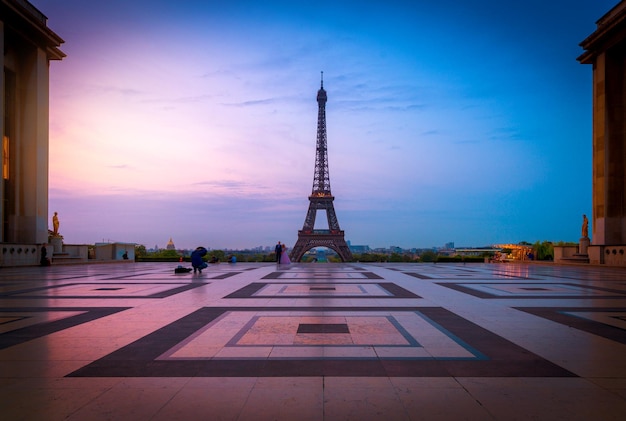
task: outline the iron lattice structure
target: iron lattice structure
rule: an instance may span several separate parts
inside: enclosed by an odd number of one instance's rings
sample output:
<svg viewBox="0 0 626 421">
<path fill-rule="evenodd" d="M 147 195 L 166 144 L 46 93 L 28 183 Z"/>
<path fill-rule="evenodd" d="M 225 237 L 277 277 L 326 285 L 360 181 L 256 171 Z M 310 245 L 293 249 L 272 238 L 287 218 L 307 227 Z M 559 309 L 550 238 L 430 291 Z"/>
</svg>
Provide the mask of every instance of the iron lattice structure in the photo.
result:
<svg viewBox="0 0 626 421">
<path fill-rule="evenodd" d="M 317 247 L 326 247 L 335 251 L 344 262 L 352 260 L 352 255 L 344 238 L 344 232 L 340 228 L 333 204 L 334 198 L 331 192 L 330 184 L 327 145 L 326 116 L 325 108 L 327 100 L 327 94 L 323 87 L 323 78 L 317 94 L 318 113 L 317 136 L 315 166 L 312 192 L 309 198 L 309 206 L 302 230 L 298 231 L 298 239 L 290 254 L 290 259 L 296 262 L 300 261 L 307 250 Z M 325 210 L 328 221 L 328 230 L 314 230 L 317 210 Z"/>
</svg>

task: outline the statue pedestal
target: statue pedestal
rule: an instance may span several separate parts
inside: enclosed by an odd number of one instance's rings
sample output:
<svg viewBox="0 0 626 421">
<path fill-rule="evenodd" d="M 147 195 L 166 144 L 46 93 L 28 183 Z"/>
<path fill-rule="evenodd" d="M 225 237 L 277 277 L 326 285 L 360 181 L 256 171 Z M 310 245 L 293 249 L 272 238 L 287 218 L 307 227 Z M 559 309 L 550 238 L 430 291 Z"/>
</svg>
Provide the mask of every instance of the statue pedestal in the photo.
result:
<svg viewBox="0 0 626 421">
<path fill-rule="evenodd" d="M 579 241 L 579 254 L 583 255 L 587 255 L 588 253 L 588 248 L 590 244 L 590 239 L 587 237 L 581 237 Z"/>
<path fill-rule="evenodd" d="M 62 253 L 63 249 L 63 237 L 59 236 L 51 236 L 49 240 L 50 245 L 52 249 L 51 251 L 50 249 L 50 255 L 54 254 L 55 253 Z"/>
</svg>

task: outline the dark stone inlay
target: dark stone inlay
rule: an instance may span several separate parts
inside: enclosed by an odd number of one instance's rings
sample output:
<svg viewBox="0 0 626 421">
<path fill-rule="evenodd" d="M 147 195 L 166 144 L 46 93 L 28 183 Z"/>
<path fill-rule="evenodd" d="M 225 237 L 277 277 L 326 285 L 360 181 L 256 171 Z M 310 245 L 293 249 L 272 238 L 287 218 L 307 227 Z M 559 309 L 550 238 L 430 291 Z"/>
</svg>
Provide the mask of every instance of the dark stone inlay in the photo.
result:
<svg viewBox="0 0 626 421">
<path fill-rule="evenodd" d="M 310 287 L 309 290 L 312 291 L 334 291 L 337 289 L 334 287 Z"/>
<path fill-rule="evenodd" d="M 42 313 L 60 311 L 80 311 L 84 313 L 62 319 L 48 322 L 43 322 L 32 325 L 0 334 L 0 349 L 6 348 L 66 329 L 70 328 L 77 325 L 95 320 L 115 313 L 129 309 L 131 307 L 122 307 L 110 308 L 104 307 L 96 308 L 92 307 L 84 308 L 67 308 L 57 307 L 53 308 L 29 307 L 23 308 L 1 308 L 0 312 L 29 313 L 38 312 Z"/>
<path fill-rule="evenodd" d="M 302 307 L 272 307 L 212 308 L 204 307 L 122 348 L 71 373 L 66 377 L 272 377 L 303 376 L 436 377 L 577 377 L 573 373 L 443 308 L 433 307 L 372 308 L 368 307 L 310 307 L 305 310 L 313 312 L 367 312 L 371 314 L 394 312 L 416 312 L 429 319 L 450 335 L 467 344 L 481 354 L 480 358 L 452 358 L 413 359 L 409 358 L 383 359 L 354 358 L 269 360 L 262 358 L 257 359 L 207 360 L 158 360 L 159 357 L 228 311 L 273 312 L 285 312 L 302 311 Z"/>
<path fill-rule="evenodd" d="M 530 280 L 534 278 L 511 275 L 505 274 L 499 274 L 495 273 L 490 278 L 494 277 L 497 279 L 511 279 L 509 278 L 524 280 Z M 433 277 L 426 275 L 414 272 L 403 272 L 404 274 L 420 279 L 435 279 L 442 280 L 446 277 Z M 455 280 L 459 277 L 464 277 L 475 276 L 477 275 L 461 274 L 453 274 L 448 276 L 448 279 Z M 473 272 L 475 271 L 469 270 L 464 270 L 467 272 Z"/>
<path fill-rule="evenodd" d="M 2 322 L 0 322 L 0 325 L 8 324 L 13 323 L 30 318 L 31 317 L 21 316 L 23 317 L 18 316 L 16 317 L 10 316 L 11 318 L 10 320 Z"/>
<path fill-rule="evenodd" d="M 438 283 L 436 284 L 442 286 L 476 297 L 486 299 L 560 299 L 558 298 L 569 299 L 573 298 L 580 299 L 602 299 L 609 298 L 626 299 L 626 292 L 607 288 L 589 286 L 587 285 L 583 286 L 578 284 L 568 283 L 555 284 L 541 283 L 541 285 L 546 285 L 555 286 L 564 285 L 582 289 L 578 291 L 572 290 L 572 294 L 556 295 L 502 295 L 492 294 L 485 291 L 477 290 L 467 286 L 469 284 L 449 283 Z M 606 295 L 599 295 L 585 294 L 584 289 L 595 291 L 600 291 L 610 293 Z M 475 284 L 484 285 L 512 285 L 509 283 L 499 283 L 477 282 Z M 534 287 L 521 287 L 521 289 L 532 291 Z"/>
<path fill-rule="evenodd" d="M 404 272 L 404 274 L 420 279 L 433 279 L 432 277 L 425 275 L 413 272 Z"/>
<path fill-rule="evenodd" d="M 103 283 L 122 285 L 140 285 L 144 286 L 153 285 L 172 285 L 172 288 L 159 292 L 148 295 L 92 295 L 88 296 L 80 295 L 54 295 L 55 299 L 61 298 L 72 299 L 119 299 L 126 298 L 139 299 L 164 298 L 209 284 L 206 282 L 193 282 L 188 284 L 174 283 L 157 283 L 151 282 L 147 283 L 131 282 L 113 282 L 99 282 L 101 283 L 85 282 L 71 283 L 9 291 L 10 292 L 0 293 L 0 297 L 5 298 L 15 298 L 19 299 L 36 298 L 48 299 L 50 296 L 41 294 L 40 291 L 46 291 L 69 286 L 82 286 L 100 285 Z M 101 287 L 93 290 L 104 290 L 125 289 L 122 287 L 118 288 L 108 287 Z"/>
<path fill-rule="evenodd" d="M 262 279 L 278 279 L 281 277 L 282 273 L 283 272 L 272 272 L 264 276 L 263 277 Z"/>
<path fill-rule="evenodd" d="M 328 297 L 335 298 L 353 298 L 360 299 L 383 298 L 421 298 L 420 296 L 399 286 L 394 283 L 387 282 L 383 283 L 372 283 L 387 291 L 391 295 L 369 295 L 361 296 L 349 295 L 329 294 Z M 222 298 L 255 298 L 268 297 L 261 294 L 255 295 L 266 286 L 270 283 L 258 282 L 254 282 Z M 303 298 L 303 296 L 297 295 L 292 295 L 283 294 L 279 295 L 271 295 L 272 298 L 278 299 Z M 317 287 L 311 286 L 310 289 L 319 288 L 320 292 L 323 288 L 335 288 L 333 287 Z M 308 285 L 305 283 L 280 283 L 283 284 Z M 361 282 L 357 284 L 352 283 L 356 285 L 368 283 Z M 323 296 L 319 294 L 315 296 L 317 297 Z"/>
<path fill-rule="evenodd" d="M 297 333 L 309 333 L 336 334 L 349 334 L 350 332 L 347 324 L 299 324 L 297 331 Z"/>
<path fill-rule="evenodd" d="M 526 288 L 527 287 L 522 287 L 521 290 L 534 291 L 547 291 L 551 290 L 547 288 L 534 287 L 530 287 Z"/>
<path fill-rule="evenodd" d="M 143 280 L 171 280 L 171 274 L 166 276 L 161 274 L 158 274 L 147 272 L 143 273 L 127 274 L 122 275 L 110 276 L 105 276 L 101 279 L 106 280 L 127 280 L 131 278 L 140 278 Z"/>
<path fill-rule="evenodd" d="M 333 280 L 339 280 L 343 279 L 350 280 L 354 280 L 355 278 L 344 277 L 340 276 L 332 276 L 335 275 L 341 275 L 347 273 L 355 273 L 362 276 L 366 279 L 384 279 L 384 278 L 372 272 L 367 271 L 363 271 L 361 268 L 357 268 L 354 272 L 340 272 L 336 273 L 326 272 L 297 272 L 300 273 L 305 273 L 313 279 L 326 277 Z M 274 280 L 277 279 L 289 279 L 289 275 L 284 272 L 272 272 L 262 277 L 262 279 Z M 359 272 L 355 271 L 359 269 Z"/>
<path fill-rule="evenodd" d="M 597 313 L 626 312 L 624 307 L 613 308 L 573 307 L 550 307 L 546 308 L 532 307 L 514 307 L 515 309 L 577 329 L 596 335 L 621 343 L 626 345 L 626 331 L 618 327 L 606 324 L 601 322 L 583 318 L 567 313 L 572 312 L 585 313 L 583 312 Z M 622 317 L 615 317 L 622 319 Z"/>
<path fill-rule="evenodd" d="M 225 279 L 236 275 L 242 272 L 229 272 L 210 278 L 213 279 Z"/>
<path fill-rule="evenodd" d="M 253 298 L 256 293 L 267 285 L 267 283 L 254 282 L 249 284 L 230 294 L 222 298 Z"/>
<path fill-rule="evenodd" d="M 377 284 L 392 294 L 393 298 L 421 298 L 420 296 L 394 283 L 381 283 Z"/>
</svg>

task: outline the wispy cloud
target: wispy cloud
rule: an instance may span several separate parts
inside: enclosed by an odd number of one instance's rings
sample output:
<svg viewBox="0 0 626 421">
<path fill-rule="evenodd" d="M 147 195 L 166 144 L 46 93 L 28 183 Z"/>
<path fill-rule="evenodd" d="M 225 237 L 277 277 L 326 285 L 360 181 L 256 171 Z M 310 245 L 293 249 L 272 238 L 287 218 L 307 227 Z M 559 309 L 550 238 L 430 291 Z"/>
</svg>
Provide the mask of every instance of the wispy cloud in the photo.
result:
<svg viewBox="0 0 626 421">
<path fill-rule="evenodd" d="M 268 105 L 277 103 L 279 100 L 275 98 L 268 98 L 266 99 L 252 100 L 240 102 L 238 103 L 221 103 L 221 105 L 237 107 L 247 107 L 263 105 Z"/>
<path fill-rule="evenodd" d="M 590 207 L 590 190 L 588 148 L 590 132 L 589 70 L 575 63 L 573 50 L 607 6 L 590 1 L 564 15 L 559 7 L 544 7 L 539 17 L 533 4 L 480 0 L 471 6 L 462 1 L 376 3 L 354 9 L 340 2 L 323 7 L 305 2 L 249 2 L 245 8 L 238 2 L 160 3 L 168 13 L 141 0 L 121 7 L 121 1 L 89 4 L 76 0 L 33 0 L 49 18 L 50 26 L 65 38 L 69 59 L 51 64 L 50 204 L 63 216 L 68 241 L 90 242 L 101 237 L 161 245 L 171 236 L 182 245 L 244 246 L 293 241 L 306 213 L 314 166 L 317 116 L 316 96 L 322 70 L 328 95 L 327 122 L 331 181 L 342 228 L 359 243 L 375 245 L 439 245 L 448 241 L 474 243 L 521 240 L 501 237 L 503 232 L 529 240 L 539 232 L 546 238 L 567 239 L 566 223 L 554 220 Z M 568 149 L 582 168 L 565 186 L 549 177 L 569 171 L 561 150 Z M 546 217 L 534 217 L 539 202 Z M 562 109 L 560 116 L 545 111 Z"/>
</svg>

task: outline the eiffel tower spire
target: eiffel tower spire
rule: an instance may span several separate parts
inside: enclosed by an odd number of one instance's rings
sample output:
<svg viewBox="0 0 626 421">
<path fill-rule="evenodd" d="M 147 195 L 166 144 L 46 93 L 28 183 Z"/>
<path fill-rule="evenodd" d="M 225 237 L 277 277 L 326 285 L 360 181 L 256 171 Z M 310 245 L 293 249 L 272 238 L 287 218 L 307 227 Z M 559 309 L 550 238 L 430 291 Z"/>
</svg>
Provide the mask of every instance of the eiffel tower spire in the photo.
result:
<svg viewBox="0 0 626 421">
<path fill-rule="evenodd" d="M 291 261 L 300 261 L 306 251 L 316 247 L 326 247 L 335 251 L 343 261 L 349 261 L 353 258 L 344 238 L 344 233 L 340 228 L 333 204 L 334 198 L 331 192 L 330 185 L 327 146 L 326 113 L 327 94 L 323 86 L 323 73 L 322 71 L 321 86 L 317 93 L 318 111 L 318 120 L 315 165 L 312 193 L 309 197 L 310 205 L 302 229 L 298 233 L 298 239 L 290 255 Z M 325 210 L 328 222 L 328 230 L 314 230 L 317 210 Z"/>
<path fill-rule="evenodd" d="M 315 174 L 314 175 L 312 195 L 323 196 L 331 196 L 328 161 L 327 146 L 326 121 L 325 107 L 327 100 L 327 94 L 323 87 L 323 71 L 322 73 L 321 86 L 317 93 L 318 111 L 317 139 L 316 148 Z"/>
</svg>

